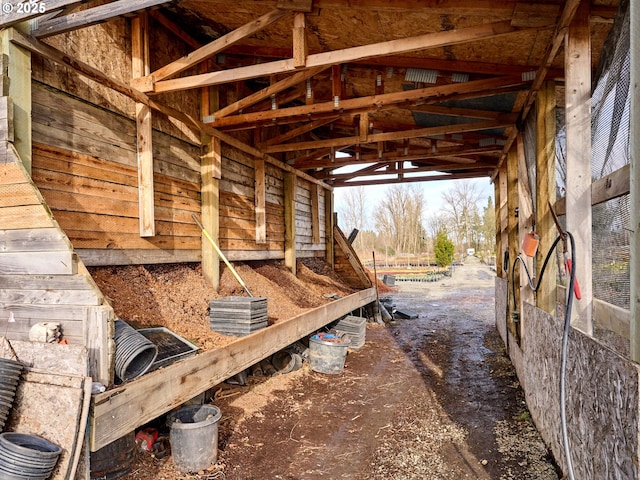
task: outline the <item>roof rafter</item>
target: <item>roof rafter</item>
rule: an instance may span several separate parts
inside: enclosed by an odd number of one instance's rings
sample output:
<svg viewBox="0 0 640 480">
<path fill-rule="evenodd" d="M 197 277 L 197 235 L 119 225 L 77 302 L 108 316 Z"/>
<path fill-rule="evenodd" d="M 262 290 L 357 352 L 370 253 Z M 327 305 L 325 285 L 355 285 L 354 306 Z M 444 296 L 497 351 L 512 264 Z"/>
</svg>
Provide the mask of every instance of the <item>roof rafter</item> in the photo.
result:
<svg viewBox="0 0 640 480">
<path fill-rule="evenodd" d="M 519 88 L 530 83 L 517 76 L 505 76 L 467 82 L 444 85 L 351 99 L 340 100 L 338 106 L 333 102 L 327 102 L 288 108 L 238 115 L 223 118 L 210 123 L 216 128 L 235 127 L 243 125 L 247 128 L 251 128 L 263 122 L 276 122 L 285 123 L 324 113 L 333 115 L 337 113 L 346 114 L 359 113 L 363 111 L 376 111 L 415 102 L 432 103 L 448 100 L 457 95 L 470 95 L 474 97 L 496 94 L 502 88 Z"/>
<path fill-rule="evenodd" d="M 508 34 L 528 30 L 512 27 L 509 21 L 502 21 L 464 28 L 425 34 L 418 36 L 337 50 L 308 55 L 305 68 L 334 65 L 369 58 L 380 57 L 392 54 L 413 52 L 432 48 L 448 46 L 478 40 L 493 38 Z M 297 70 L 292 58 L 284 60 L 244 67 L 156 82 L 152 84 L 139 84 L 139 88 L 144 91 L 157 93 L 188 89 L 214 85 L 265 76 Z"/>
<path fill-rule="evenodd" d="M 159 6 L 163 4 L 170 3 L 171 0 L 118 0 L 113 2 L 81 11 L 39 22 L 37 29 L 30 33 L 37 38 L 43 38 L 75 30 L 111 20 L 112 19 L 124 15 Z"/>
<path fill-rule="evenodd" d="M 311 160 L 305 160 L 301 158 L 294 160 L 292 165 L 301 169 L 327 168 L 347 166 L 361 163 L 397 161 L 420 161 L 432 159 L 439 159 L 451 156 L 456 156 L 477 155 L 482 154 L 486 155 L 495 154 L 502 151 L 502 147 L 497 146 L 468 148 L 462 147 L 452 147 L 437 149 L 435 152 L 431 149 L 409 149 L 406 154 L 402 152 L 395 151 L 383 153 L 382 158 L 377 154 L 362 154 L 357 157 L 354 156 L 337 158 L 333 161 L 323 158 Z M 467 163 L 474 160 L 463 159 L 461 158 L 455 163 Z"/>
<path fill-rule="evenodd" d="M 510 125 L 508 122 L 501 122 L 493 120 L 468 123 L 413 129 L 404 131 L 370 134 L 364 142 L 357 136 L 330 139 L 268 146 L 264 149 L 268 153 L 283 152 L 328 147 L 344 147 L 350 145 L 359 145 L 365 143 L 372 143 L 412 138 L 435 136 L 445 134 L 484 130 L 498 128 L 503 128 Z"/>
<path fill-rule="evenodd" d="M 141 80 L 137 81 L 136 85 L 141 86 L 147 83 L 152 84 L 188 69 L 207 59 L 231 45 L 265 28 L 290 13 L 285 10 L 276 9 L 245 25 L 197 49 L 185 56 L 153 72 Z"/>
<path fill-rule="evenodd" d="M 464 172 L 452 174 L 432 175 L 417 177 L 408 177 L 403 174 L 399 174 L 396 178 L 376 180 L 342 181 L 333 183 L 333 187 L 363 186 L 376 185 L 383 185 L 401 183 L 409 183 L 435 181 L 485 177 L 490 173 L 491 169 L 478 169 L 480 170 L 469 172 Z"/>
</svg>

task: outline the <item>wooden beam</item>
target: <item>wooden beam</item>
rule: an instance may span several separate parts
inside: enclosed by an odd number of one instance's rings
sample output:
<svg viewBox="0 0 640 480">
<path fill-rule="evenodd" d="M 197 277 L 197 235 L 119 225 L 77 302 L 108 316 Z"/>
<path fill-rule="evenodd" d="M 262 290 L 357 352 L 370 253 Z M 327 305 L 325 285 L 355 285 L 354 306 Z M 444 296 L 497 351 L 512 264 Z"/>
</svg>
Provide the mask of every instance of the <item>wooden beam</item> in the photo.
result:
<svg viewBox="0 0 640 480">
<path fill-rule="evenodd" d="M 592 245 L 591 156 L 591 58 L 589 22 L 589 3 L 582 2 L 578 8 L 568 33 L 565 49 L 565 62 L 566 148 L 567 178 L 566 211 L 566 229 L 574 235 L 576 251 L 576 262 L 574 266 L 581 290 L 582 299 L 573 303 L 572 324 L 588 335 L 592 335 Z"/>
<path fill-rule="evenodd" d="M 150 106 L 151 108 L 180 121 L 190 128 L 194 129 L 199 134 L 204 129 L 202 124 L 197 120 L 175 109 L 166 106 L 150 98 L 143 93 L 116 79 L 105 75 L 102 71 L 74 58 L 63 52 L 30 36 L 24 34 L 13 29 L 7 30 L 11 42 L 31 52 L 55 62 L 68 67 L 84 76 L 118 92 L 137 102 Z"/>
<path fill-rule="evenodd" d="M 365 176 L 375 176 L 388 175 L 393 173 L 404 174 L 411 174 L 429 172 L 451 172 L 461 170 L 467 171 L 480 170 L 483 176 L 486 172 L 492 170 L 495 164 L 487 163 L 459 164 L 454 163 L 448 164 L 435 165 L 415 167 L 398 167 L 397 163 L 403 162 L 385 162 L 387 163 L 376 164 L 350 173 L 332 174 L 327 174 L 326 178 L 342 183 L 356 177 Z M 391 171 L 389 167 L 395 168 Z"/>
<path fill-rule="evenodd" d="M 222 165 L 222 146 L 219 138 L 212 137 L 203 156 L 201 170 L 201 222 L 213 240 L 217 243 L 219 242 L 219 196 Z M 203 275 L 212 287 L 217 290 L 220 279 L 220 259 L 217 252 L 202 233 L 202 269 Z"/>
<path fill-rule="evenodd" d="M 266 182 L 265 159 L 255 159 L 254 162 L 255 186 L 255 220 L 256 224 L 255 229 L 255 240 L 257 244 L 263 244 L 267 243 L 266 232 Z"/>
<path fill-rule="evenodd" d="M 453 174 L 448 174 L 410 177 L 385 179 L 381 180 L 360 180 L 344 182 L 335 182 L 333 187 L 361 186 L 386 185 L 400 183 L 411 183 L 463 179 L 488 177 L 492 171 L 490 169 L 485 171 L 468 172 Z"/>
<path fill-rule="evenodd" d="M 371 143 L 398 140 L 401 139 L 425 137 L 454 133 L 483 130 L 509 126 L 510 124 L 496 121 L 484 121 L 470 123 L 421 128 L 398 132 L 393 132 L 374 134 L 369 135 L 366 143 Z M 357 145 L 361 144 L 360 138 L 356 136 L 331 139 L 269 146 L 265 149 L 267 153 L 294 151 L 309 149 L 329 147 L 344 147 L 350 145 Z"/>
<path fill-rule="evenodd" d="M 32 37 L 27 36 L 10 28 L 8 32 L 10 41 L 32 52 L 58 63 L 69 67 L 81 74 L 138 102 L 148 105 L 153 109 L 182 122 L 190 128 L 194 128 L 198 134 L 203 132 L 207 134 L 218 138 L 228 144 L 244 152 L 257 157 L 264 157 L 263 152 L 227 134 L 209 126 L 176 109 L 168 107 L 150 98 L 143 93 L 117 80 L 107 76 L 99 70 L 64 53 Z M 308 175 L 270 156 L 265 156 L 267 162 L 285 171 L 292 172 L 309 181 L 317 183 L 325 188 L 331 187 Z"/>
<path fill-rule="evenodd" d="M 9 41 L 18 30 L 11 28 L 0 31 L 0 53 L 3 59 L 2 77 L 3 87 L 7 85 L 9 92 L 3 96 L 10 96 L 12 105 L 12 119 L 7 119 L 7 137 L 13 136 L 12 150 L 8 151 L 5 146 L 0 163 L 4 163 L 6 157 L 12 158 L 16 152 L 27 172 L 31 173 L 32 153 L 32 125 L 31 62 L 31 55 L 29 51 L 19 47 Z M 4 19 L 5 15 L 0 14 L 0 19 Z M 3 2 L 2 6 L 7 4 Z"/>
<path fill-rule="evenodd" d="M 326 190 L 324 191 L 325 199 L 325 231 L 326 253 L 325 260 L 333 269 L 335 256 L 334 247 L 334 211 L 333 213 L 334 205 L 334 191 Z"/>
<path fill-rule="evenodd" d="M 630 289 L 631 294 L 630 309 L 631 318 L 630 325 L 630 357 L 635 363 L 640 363 L 640 263 L 637 259 L 640 259 L 640 136 L 634 133 L 630 138 L 631 169 L 630 173 L 631 183 L 631 220 L 629 225 L 631 240 Z M 631 39 L 630 43 L 631 99 L 630 132 L 640 132 L 640 9 L 636 3 L 630 2 L 630 27 Z"/>
<path fill-rule="evenodd" d="M 509 22 L 495 22 L 472 27 L 439 32 L 385 42 L 308 55 L 305 68 L 334 65 L 369 58 L 379 57 L 391 54 L 405 53 L 446 46 L 484 39 L 494 38 L 512 33 L 520 30 L 510 26 Z M 188 89 L 237 81 L 296 70 L 293 59 L 288 59 L 268 63 L 181 78 L 173 80 L 156 81 L 153 91 L 157 93 Z M 152 77 L 156 79 L 165 78 L 157 75 L 155 71 Z M 190 62 L 186 68 L 192 65 Z"/>
<path fill-rule="evenodd" d="M 296 196 L 297 186 L 296 175 L 287 171 L 284 176 L 284 205 L 285 227 L 285 265 L 295 276 L 296 272 L 296 262 L 297 258 L 296 249 Z"/>
<path fill-rule="evenodd" d="M 213 113 L 214 121 L 232 114 L 257 103 L 271 96 L 301 83 L 323 71 L 326 67 L 318 67 L 297 73 L 275 83 L 259 91 L 245 97 Z"/>
<path fill-rule="evenodd" d="M 310 184 L 311 208 L 312 230 L 312 243 L 315 245 L 319 244 L 321 239 L 320 240 L 319 207 L 319 189 L 317 184 Z"/>
<path fill-rule="evenodd" d="M 375 300 L 375 290 L 371 288 L 345 297 L 235 340 L 226 346 L 202 352 L 197 355 L 142 376 L 125 384 L 92 397 L 92 413 L 89 430 L 91 451 L 95 451 L 125 435 L 134 429 L 156 418 L 247 368 L 329 323 Z M 161 390 L 164 394 L 148 395 Z"/>
<path fill-rule="evenodd" d="M 514 146 L 509 153 L 506 166 L 507 170 L 507 223 L 508 249 L 510 261 L 507 277 L 511 281 L 508 283 L 514 282 L 520 285 L 520 279 L 512 278 L 513 266 L 520 249 L 518 231 L 518 218 L 516 218 L 516 210 L 518 207 L 519 194 L 518 196 L 518 162 L 517 150 Z M 508 314 L 507 323 L 508 329 L 515 338 L 518 339 L 518 331 L 514 322 L 512 315 L 515 311 L 522 312 L 520 298 L 520 288 L 516 288 L 515 291 L 516 298 L 514 299 L 510 291 L 508 295 Z M 523 268 L 520 264 L 518 268 Z"/>
<path fill-rule="evenodd" d="M 500 212 L 501 197 L 500 194 L 500 184 L 498 180 L 497 182 L 494 182 L 494 197 L 495 231 L 495 240 L 496 244 L 495 253 L 495 262 L 496 276 L 499 278 L 504 278 L 502 255 L 503 250 L 502 239 L 502 228 Z M 496 312 L 495 316 L 497 320 L 500 312 Z"/>
<path fill-rule="evenodd" d="M 427 161 L 440 159 L 446 157 L 484 154 L 488 155 L 501 152 L 501 146 L 488 146 L 486 147 L 455 147 L 439 148 L 434 151 L 431 149 L 410 149 L 406 154 L 396 151 L 384 152 L 381 159 L 377 153 L 373 154 L 362 154 L 357 158 L 353 156 L 333 159 L 322 158 L 316 159 L 312 159 L 305 157 L 295 159 L 291 165 L 301 169 L 326 168 L 338 168 L 342 166 L 355 165 L 372 162 L 377 163 L 383 163 L 391 161 Z M 456 163 L 462 164 L 467 163 L 472 163 L 476 160 L 470 159 L 466 159 L 466 161 L 460 160 Z"/>
<path fill-rule="evenodd" d="M 437 86 L 405 91 L 341 100 L 338 108 L 333 101 L 269 111 L 244 114 L 231 117 L 222 118 L 211 123 L 216 129 L 241 125 L 254 125 L 262 123 L 285 123 L 292 120 L 296 121 L 320 114 L 334 115 L 338 113 L 345 114 L 350 113 L 354 114 L 364 111 L 379 111 L 404 105 L 409 105 L 416 102 L 433 103 L 442 102 L 461 95 L 480 96 L 487 95 L 504 87 L 520 87 L 530 84 L 518 76 L 506 76 Z"/>
<path fill-rule="evenodd" d="M 111 19 L 168 3 L 171 0 L 117 0 L 106 4 L 63 16 L 53 18 L 43 22 L 39 22 L 38 28 L 32 31 L 30 34 L 37 38 L 43 38 L 59 34 L 86 27 L 111 20 Z"/>
<path fill-rule="evenodd" d="M 53 11 L 67 7 L 79 5 L 85 0 L 48 0 L 45 2 L 41 2 L 36 5 L 37 8 L 29 9 L 30 10 L 17 8 L 17 4 L 24 3 L 20 0 L 6 0 L 1 3 L 9 12 L 4 10 L 0 16 L 0 29 L 5 28 L 30 19 L 41 16 L 49 11 Z M 5 7 L 7 4 L 11 7 Z"/>
<path fill-rule="evenodd" d="M 555 82 L 548 80 L 538 92 L 536 102 L 536 230 L 540 238 L 540 245 L 548 247 L 552 244 L 557 234 L 553 219 L 548 205 L 554 205 L 556 200 L 555 147 L 556 133 L 556 105 Z M 556 304 L 557 262 L 549 262 L 544 278 L 538 280 L 540 284 L 537 294 L 536 301 L 537 307 L 551 314 L 555 314 Z M 546 253 L 543 248 L 539 248 L 536 257 L 537 265 L 542 266 Z"/>
<path fill-rule="evenodd" d="M 141 237 L 155 237 L 154 192 L 154 182 L 152 136 L 153 131 L 152 126 L 151 108 L 143 103 L 136 103 L 137 151 L 139 219 L 139 229 Z M 149 73 L 149 44 L 148 17 L 144 13 L 132 19 L 131 26 L 132 58 L 132 76 L 137 77 L 143 76 Z"/>
<path fill-rule="evenodd" d="M 529 179 L 529 174 L 526 162 L 522 133 L 519 133 L 516 140 L 517 165 L 518 207 L 518 246 L 522 245 L 525 235 L 531 231 L 535 220 L 533 216 L 533 201 Z M 529 283 L 525 269 L 519 264 L 519 282 L 521 303 L 519 308 L 520 312 L 524 312 L 524 303 L 535 304 L 534 293 L 529 287 Z M 533 259 L 523 254 L 521 256 L 529 271 L 533 273 Z M 521 323 L 521 333 L 526 327 L 526 319 L 523 314 L 520 319 Z M 522 252 L 519 247 L 518 252 Z"/>
<path fill-rule="evenodd" d="M 302 135 L 315 129 L 333 122 L 340 117 L 336 116 L 330 118 L 314 121 L 308 123 L 296 128 L 291 129 L 284 133 L 275 137 L 271 138 L 265 142 L 265 145 L 268 146 L 281 143 L 296 137 Z"/>
<path fill-rule="evenodd" d="M 551 66 L 559 51 L 564 42 L 566 34 L 580 4 L 582 0 L 567 0 L 564 6 L 561 16 L 556 25 L 555 30 L 539 68 L 530 90 L 521 110 L 520 117 L 521 122 L 524 122 L 535 100 L 538 91 L 546 79 Z M 495 178 L 496 173 L 509 152 L 518 132 L 514 128 L 505 145 L 502 156 L 492 177 Z"/>
<path fill-rule="evenodd" d="M 293 41 L 293 64 L 295 68 L 301 68 L 306 66 L 306 60 L 308 53 L 308 46 L 306 30 L 306 17 L 304 12 L 295 13 L 294 19 L 293 34 L 292 33 Z"/>
<path fill-rule="evenodd" d="M 627 164 L 619 169 L 597 180 L 591 184 L 591 201 L 593 206 L 630 193 L 631 191 L 630 181 L 631 169 L 632 164 Z M 566 197 L 561 197 L 556 200 L 554 210 L 558 216 L 566 214 Z"/>
<path fill-rule="evenodd" d="M 286 11 L 276 9 L 245 25 L 225 35 L 179 59 L 153 72 L 150 76 L 153 83 L 164 79 L 188 69 L 207 59 L 231 45 L 251 35 L 264 29 L 289 13 Z"/>
</svg>

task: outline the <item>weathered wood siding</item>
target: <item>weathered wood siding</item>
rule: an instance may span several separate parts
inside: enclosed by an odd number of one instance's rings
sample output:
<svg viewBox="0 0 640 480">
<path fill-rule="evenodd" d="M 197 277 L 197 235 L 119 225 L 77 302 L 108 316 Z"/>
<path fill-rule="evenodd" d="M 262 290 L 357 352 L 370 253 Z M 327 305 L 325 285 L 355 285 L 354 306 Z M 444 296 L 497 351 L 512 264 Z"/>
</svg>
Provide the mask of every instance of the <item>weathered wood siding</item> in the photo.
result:
<svg viewBox="0 0 640 480">
<path fill-rule="evenodd" d="M 107 265 L 137 263 L 155 263 L 175 261 L 199 261 L 201 253 L 200 232 L 190 215 L 200 213 L 200 148 L 154 130 L 153 138 L 154 160 L 154 198 L 157 236 L 145 238 L 139 237 L 137 171 L 135 123 L 129 119 L 34 82 L 33 87 L 33 179 L 40 189 L 55 217 L 87 265 Z"/>
<path fill-rule="evenodd" d="M 319 195 L 317 191 L 313 189 L 311 183 L 303 179 L 298 179 L 296 187 L 296 248 L 298 257 L 307 257 L 320 256 L 324 257 L 326 248 L 324 240 L 314 241 L 313 229 L 315 224 L 318 229 L 319 235 L 318 239 L 323 239 L 326 237 L 325 206 L 325 199 L 324 194 Z M 315 206 L 312 201 L 312 197 L 315 191 L 316 198 Z M 315 214 L 312 210 L 315 208 Z"/>
<path fill-rule="evenodd" d="M 37 188 L 17 156 L 13 163 L 0 163 L 0 316 L 4 321 L 3 333 L 11 340 L 29 340 L 29 331 L 36 323 L 48 321 L 60 323 L 64 339 L 73 344 L 89 346 L 91 376 L 98 381 L 109 383 L 112 348 L 108 339 L 109 326 L 113 319 L 113 311 L 104 304 L 104 298 L 73 250 L 71 243 L 52 216 Z M 3 146 L 4 150 L 12 150 L 11 144 Z"/>
<path fill-rule="evenodd" d="M 265 165 L 266 197 L 266 243 L 256 243 L 255 182 L 254 160 L 242 153 L 225 146 L 223 150 L 222 177 L 220 181 L 220 225 L 219 236 L 220 246 L 230 260 L 260 260 L 284 258 L 284 176 L 282 170 L 269 164 Z"/>
</svg>

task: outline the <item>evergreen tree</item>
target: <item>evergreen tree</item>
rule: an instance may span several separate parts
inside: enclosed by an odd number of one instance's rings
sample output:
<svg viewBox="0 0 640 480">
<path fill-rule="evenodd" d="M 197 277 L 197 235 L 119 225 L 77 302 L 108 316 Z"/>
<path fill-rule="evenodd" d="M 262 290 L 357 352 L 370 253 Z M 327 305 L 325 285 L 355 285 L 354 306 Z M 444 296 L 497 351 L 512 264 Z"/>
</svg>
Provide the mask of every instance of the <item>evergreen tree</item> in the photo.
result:
<svg viewBox="0 0 640 480">
<path fill-rule="evenodd" d="M 436 262 L 440 267 L 445 267 L 451 264 L 455 248 L 454 243 L 449 238 L 446 229 L 441 228 L 437 234 L 434 246 L 434 250 Z"/>
</svg>

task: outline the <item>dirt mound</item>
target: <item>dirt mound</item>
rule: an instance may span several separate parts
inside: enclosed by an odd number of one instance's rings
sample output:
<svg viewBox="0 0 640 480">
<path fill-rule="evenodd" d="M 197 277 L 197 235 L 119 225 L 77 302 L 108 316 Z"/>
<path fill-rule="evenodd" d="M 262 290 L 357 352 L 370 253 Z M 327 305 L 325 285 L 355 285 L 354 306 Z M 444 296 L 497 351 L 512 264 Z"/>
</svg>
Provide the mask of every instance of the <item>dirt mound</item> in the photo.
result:
<svg viewBox="0 0 640 480">
<path fill-rule="evenodd" d="M 229 344 L 235 337 L 218 334 L 210 329 L 208 307 L 211 299 L 233 296 L 247 296 L 247 294 L 228 268 L 222 268 L 219 290 L 214 290 L 203 277 L 200 264 L 166 264 L 162 265 L 113 266 L 88 268 L 94 280 L 113 307 L 117 316 L 139 328 L 163 326 L 191 341 L 203 349 L 209 349 Z M 324 261 L 313 259 L 314 269 L 328 274 L 314 273 L 302 263 L 298 262 L 299 276 L 295 276 L 279 261 L 267 262 L 237 263 L 234 267 L 254 296 L 266 297 L 270 324 L 287 319 L 331 301 L 323 296 L 327 293 L 335 293 L 343 297 L 354 292 L 344 285 Z"/>
</svg>

